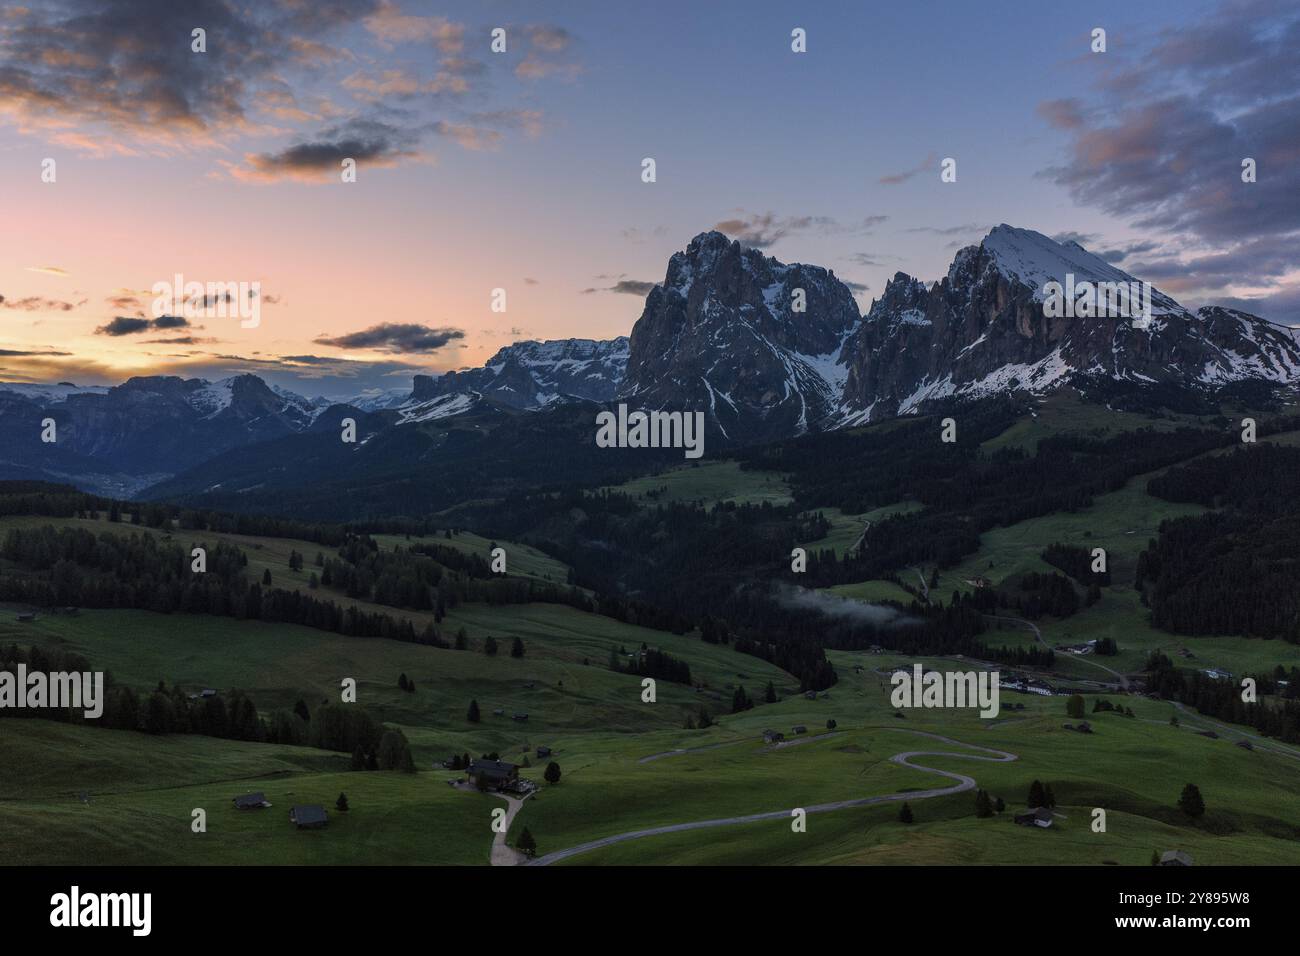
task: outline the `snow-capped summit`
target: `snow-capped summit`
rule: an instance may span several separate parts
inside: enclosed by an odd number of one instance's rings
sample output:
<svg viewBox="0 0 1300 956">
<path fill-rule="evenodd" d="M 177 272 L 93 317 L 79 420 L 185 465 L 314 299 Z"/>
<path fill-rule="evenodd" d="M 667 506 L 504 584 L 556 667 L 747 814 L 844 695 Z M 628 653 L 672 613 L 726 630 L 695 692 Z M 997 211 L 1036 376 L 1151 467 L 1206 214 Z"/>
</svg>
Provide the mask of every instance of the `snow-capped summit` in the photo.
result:
<svg viewBox="0 0 1300 956">
<path fill-rule="evenodd" d="M 482 399 L 516 409 L 531 410 L 570 400 L 605 401 L 613 397 L 624 376 L 629 352 L 629 341 L 626 336 L 606 341 L 573 338 L 547 341 L 523 340 L 502 348 L 482 367 L 449 372 L 439 376 L 416 375 L 408 400 L 396 406 L 408 420 L 426 420 L 430 417 L 440 417 L 465 411 Z M 444 400 L 449 396 L 465 396 L 469 401 L 450 403 Z M 415 407 L 437 401 L 426 410 Z"/>
<path fill-rule="evenodd" d="M 1040 301 L 1045 297 L 1044 287 L 1051 282 L 1064 284 L 1070 275 L 1074 282 L 1133 284 L 1139 280 L 1087 250 L 1075 240 L 1059 243 L 1036 231 L 999 224 L 979 243 L 992 265 L 1004 275 L 1034 290 L 1034 298 Z M 1152 289 L 1152 312 L 1154 317 L 1167 316 L 1187 317 L 1189 312 L 1167 295 Z"/>
<path fill-rule="evenodd" d="M 846 346 L 851 372 L 843 398 L 845 419 L 877 418 L 913 412 L 928 400 L 952 396 L 975 396 L 1009 390 L 1046 391 L 1072 381 L 1109 379 L 1144 385 L 1167 383 L 1198 387 L 1258 377 L 1277 382 L 1297 382 L 1300 354 L 1294 334 L 1249 314 L 1203 309 L 1195 315 L 1158 289 L 1150 288 L 1151 323 L 1133 321 L 1137 308 L 1122 316 L 1047 309 L 1047 286 L 1054 281 L 1067 288 L 1099 283 L 1141 287 L 1139 280 L 1073 242 L 1059 243 L 1038 232 L 1002 224 L 992 230 L 980 243 L 958 251 L 944 279 L 928 288 L 899 273 L 880 299 L 874 302 L 863 325 Z"/>
</svg>

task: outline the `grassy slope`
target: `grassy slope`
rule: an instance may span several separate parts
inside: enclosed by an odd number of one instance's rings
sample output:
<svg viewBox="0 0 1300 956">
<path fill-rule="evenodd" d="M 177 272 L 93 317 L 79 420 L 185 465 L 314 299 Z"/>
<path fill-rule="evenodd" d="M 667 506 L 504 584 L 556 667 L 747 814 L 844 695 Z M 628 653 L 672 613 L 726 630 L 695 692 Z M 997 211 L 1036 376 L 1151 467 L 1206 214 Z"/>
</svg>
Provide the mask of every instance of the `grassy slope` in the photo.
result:
<svg viewBox="0 0 1300 956">
<path fill-rule="evenodd" d="M 940 778 L 887 762 L 890 753 L 936 746 L 898 728 L 923 729 L 1020 754 L 1010 765 L 929 757 L 920 762 L 970 775 L 1015 810 L 1035 777 L 1052 783 L 1064 816 L 1047 832 L 974 818 L 972 793 L 918 802 L 914 827 L 898 825 L 896 803 L 812 816 L 806 834 L 793 834 L 785 821 L 649 838 L 595 851 L 574 863 L 887 863 L 1148 862 L 1152 851 L 1181 847 L 1205 863 L 1295 863 L 1300 820 L 1300 761 L 1195 735 L 1191 718 L 1172 728 L 1168 703 L 1124 697 L 1140 719 L 1096 715 L 1092 737 L 1065 732 L 1063 701 L 1016 695 L 1027 709 L 984 722 L 967 713 L 910 711 L 906 720 L 894 718 L 875 668 L 896 659 L 833 653 L 841 679 L 826 700 L 790 696 L 700 731 L 680 730 L 681 709 L 700 696 L 661 684 L 659 704 L 640 705 L 637 681 L 604 669 L 610 646 L 640 646 L 634 629 L 564 608 L 536 605 L 523 608 L 458 607 L 446 624 L 467 627 L 476 646 L 485 634 L 523 637 L 530 651 L 523 661 L 276 627 L 274 635 L 256 632 L 266 625 L 141 615 L 100 623 L 101 611 L 24 626 L 0 624 L 0 641 L 35 634 L 72 643 L 125 679 L 148 686 L 163 667 L 184 666 L 199 683 L 260 688 L 274 700 L 291 703 L 301 693 L 335 694 L 340 672 L 360 678 L 363 701 L 406 729 L 422 766 L 452 750 L 517 752 L 524 743 L 554 745 L 565 778 L 526 804 L 514 827 L 530 826 L 543 852 L 631 829 L 943 785 Z M 0 724 L 0 760 L 25 770 L 0 797 L 0 846 L 14 846 L 13 832 L 50 847 L 54 859 L 147 862 L 485 862 L 489 798 L 452 791 L 441 782 L 451 774 L 341 774 L 331 768 L 340 757 L 315 751 L 194 738 L 154 738 L 30 721 Z M 1190 512 L 1145 496 L 1143 478 L 1081 513 L 1053 516 L 990 532 L 969 567 L 944 572 L 939 594 L 952 590 L 963 572 L 995 578 L 1037 566 L 1041 548 L 1055 540 L 1106 546 L 1118 581 L 1098 605 L 1070 620 L 1043 624 L 1050 641 L 1112 633 L 1134 660 L 1147 642 L 1186 643 L 1203 660 L 1234 669 L 1253 654 L 1270 664 L 1295 660 L 1294 645 L 1229 638 L 1181 639 L 1148 630 L 1129 583 L 1133 561 L 1162 516 Z M 755 695 L 770 673 L 761 662 L 692 640 L 648 631 L 650 642 L 688 659 L 694 672 L 724 693 L 739 680 Z M 679 500 L 750 498 L 774 492 L 763 474 L 701 470 L 717 465 L 671 471 Z M 280 815 L 292 800 L 332 803 L 344 789 L 357 809 L 322 834 L 295 833 Z M 772 752 L 756 740 L 764 728 L 804 724 L 818 734 L 829 717 L 839 721 L 839 735 Z M 1211 810 L 1205 822 L 1191 826 L 1173 807 L 1187 781 L 1198 783 Z M 263 814 L 233 816 L 228 801 L 252 781 L 277 805 Z M 530 710 L 527 726 L 489 718 L 492 706 Z M 189 809 L 209 806 L 209 835 L 189 834 Z M 639 763 L 648 754 L 715 743 L 723 748 Z M 474 728 L 463 720 L 465 701 L 477 693 L 486 722 Z M 1087 824 L 1093 806 L 1109 808 L 1109 833 L 1093 834 Z M 281 587 L 289 547 L 265 553 Z M 420 693 L 405 696 L 394 687 L 399 669 L 416 678 Z M 867 582 L 858 596 L 882 593 L 881 582 Z M 79 788 L 92 791 L 89 808 L 74 798 Z M 1035 441 L 1032 420 L 1016 440 Z M 299 543 L 310 564 L 317 546 Z M 1006 631 L 1007 643 L 1028 636 Z"/>
<path fill-rule="evenodd" d="M 490 811 L 501 802 L 452 790 L 443 783 L 452 773 L 347 773 L 345 757 L 310 750 L 194 737 L 163 737 L 29 720 L 0 722 L 0 757 L 7 769 L 0 802 L 0 864 L 111 863 L 115 865 L 233 864 L 486 863 L 491 842 Z M 297 831 L 287 818 L 294 803 L 322 803 L 330 813 L 330 825 L 323 831 Z M 263 791 L 273 806 L 257 811 L 235 811 L 231 799 L 251 790 Z M 206 810 L 207 833 L 191 832 L 192 810 Z M 349 795 L 349 812 L 337 812 L 333 804 L 341 791 Z"/>
<path fill-rule="evenodd" d="M 177 530 L 170 532 L 129 524 L 129 517 L 122 523 L 110 523 L 103 514 L 98 518 L 53 518 L 37 516 L 0 516 L 0 536 L 13 527 L 36 527 L 45 526 L 83 528 L 98 534 L 108 531 L 119 533 L 144 533 L 159 537 L 170 534 L 173 541 L 185 547 L 191 544 L 227 542 L 243 549 L 248 556 L 250 577 L 260 580 L 263 570 L 271 570 L 274 586 L 292 589 L 304 587 L 311 573 L 318 570 L 312 565 L 318 552 L 331 557 L 335 549 L 308 541 L 289 538 Z M 568 566 L 525 544 L 503 540 L 495 542 L 507 551 L 507 576 L 532 577 L 562 585 L 567 581 Z M 487 561 L 492 541 L 469 532 L 462 531 L 447 539 L 439 535 L 430 536 L 374 535 L 381 548 L 406 547 L 416 543 L 432 543 L 479 555 Z M 302 572 L 291 572 L 287 564 L 292 550 L 304 555 L 305 565 Z"/>
<path fill-rule="evenodd" d="M 566 734 L 598 726 L 613 734 L 682 725 L 686 714 L 705 702 L 713 712 L 730 703 L 729 688 L 742 681 L 755 694 L 770 680 L 788 692 L 796 689 L 792 678 L 773 666 L 725 647 L 628 625 L 553 604 L 460 608 L 473 634 L 480 628 L 496 635 L 502 649 L 492 658 L 477 650 L 457 651 L 376 639 L 351 638 L 297 626 L 199 616 L 170 616 L 141 611 L 83 611 L 78 617 L 44 616 L 31 625 L 0 621 L 0 640 L 65 646 L 84 654 L 94 666 L 109 669 L 117 680 L 147 691 L 161 679 L 189 689 L 237 687 L 249 693 L 261 711 L 292 707 L 296 700 L 338 700 L 340 679 L 356 678 L 359 702 L 379 718 L 404 727 L 421 767 L 455 752 L 517 749 L 530 742 L 560 745 Z M 723 703 L 683 686 L 660 682 L 656 706 L 642 705 L 640 679 L 608 670 L 609 651 L 624 646 L 631 650 L 645 641 L 689 662 L 693 677 L 724 697 Z M 484 718 L 477 727 L 464 720 L 469 700 L 477 699 Z M 528 650 L 522 660 L 509 657 L 510 638 L 518 634 Z M 414 695 L 398 690 L 397 677 L 404 672 L 417 683 Z M 531 714 L 527 723 L 516 723 L 508 716 L 518 710 Z M 496 708 L 505 708 L 506 717 L 492 716 Z M 590 665 L 582 665 L 583 653 L 590 653 Z"/>
<path fill-rule="evenodd" d="M 773 472 L 741 469 L 738 462 L 724 459 L 674 468 L 660 474 L 641 477 L 609 489 L 640 498 L 647 504 L 678 502 L 702 502 L 706 504 L 726 502 L 758 504 L 767 501 L 775 505 L 787 504 L 791 499 L 788 485 L 782 476 Z"/>
<path fill-rule="evenodd" d="M 571 860 L 575 863 L 1048 863 L 1148 863 L 1153 850 L 1187 848 L 1199 863 L 1294 863 L 1300 827 L 1300 760 L 1243 749 L 1168 725 L 1169 704 L 1138 698 L 1126 699 L 1140 717 L 1096 716 L 1091 737 L 1065 731 L 1064 700 L 1016 696 L 1027 708 L 986 722 L 966 713 L 910 711 L 906 720 L 892 718 L 880 679 L 868 670 L 882 659 L 863 656 L 867 671 L 857 676 L 846 666 L 830 700 L 790 699 L 764 711 L 726 719 L 719 735 L 736 735 L 800 721 L 814 728 L 836 715 L 841 734 L 781 751 L 766 751 L 757 742 L 640 765 L 627 761 L 585 771 L 591 780 L 565 778 L 543 804 L 526 807 L 519 820 L 536 834 L 543 852 L 637 826 L 804 806 L 827 800 L 941 786 L 940 779 L 888 763 L 886 757 L 901 750 L 955 749 L 899 730 L 928 730 L 1019 754 L 1019 761 L 1003 764 L 939 757 L 919 758 L 921 763 L 974 776 L 991 794 L 1005 798 L 1009 812 L 988 821 L 973 818 L 973 793 L 915 802 L 916 825 L 908 829 L 897 823 L 897 803 L 809 816 L 807 834 L 794 834 L 785 820 L 653 837 L 598 850 Z M 1014 827 L 1007 817 L 1021 806 L 1033 778 L 1052 783 L 1062 815 L 1048 832 Z M 1184 782 L 1200 785 L 1211 812 L 1194 826 L 1174 808 Z M 1108 808 L 1107 833 L 1091 832 L 1092 808 Z M 673 793 L 672 812 L 649 795 Z M 626 801 L 617 821 L 608 818 L 610 803 Z M 576 799 L 559 793 L 572 785 L 585 791 Z"/>
</svg>

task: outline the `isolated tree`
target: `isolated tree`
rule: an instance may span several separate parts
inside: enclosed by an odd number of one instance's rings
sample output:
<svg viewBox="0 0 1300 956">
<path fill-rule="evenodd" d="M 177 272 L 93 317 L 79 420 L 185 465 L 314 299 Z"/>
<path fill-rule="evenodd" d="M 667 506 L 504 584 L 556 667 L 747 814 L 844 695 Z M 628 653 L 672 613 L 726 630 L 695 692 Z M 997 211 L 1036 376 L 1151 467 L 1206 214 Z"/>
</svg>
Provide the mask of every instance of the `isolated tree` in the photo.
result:
<svg viewBox="0 0 1300 956">
<path fill-rule="evenodd" d="M 512 641 L 511 652 L 511 658 L 523 658 L 525 651 L 524 644 L 520 638 L 516 636 Z"/>
<path fill-rule="evenodd" d="M 293 711 L 296 715 L 306 722 L 310 722 L 310 713 L 307 705 L 302 699 L 298 699 L 294 706 Z"/>
<path fill-rule="evenodd" d="M 914 819 L 913 813 L 908 803 L 904 802 L 900 809 L 898 817 L 899 821 L 904 824 L 909 824 L 913 823 Z"/>
<path fill-rule="evenodd" d="M 699 710 L 699 716 L 697 722 L 697 729 L 706 729 L 713 726 L 714 722 L 706 709 L 702 705 Z"/>
<path fill-rule="evenodd" d="M 488 656 L 494 656 L 497 652 L 498 646 L 495 638 L 490 635 L 486 637 L 484 644 L 484 653 Z"/>
<path fill-rule="evenodd" d="M 454 644 L 454 649 L 459 650 L 465 650 L 467 647 L 467 635 L 465 630 L 462 626 L 456 633 Z"/>
<path fill-rule="evenodd" d="M 544 772 L 544 779 L 549 783 L 553 785 L 559 782 L 561 775 L 561 768 L 557 762 L 551 760 L 548 764 Z"/>
<path fill-rule="evenodd" d="M 1056 807 L 1056 799 L 1052 788 L 1049 784 L 1044 786 L 1044 806 L 1050 809 Z"/>
<path fill-rule="evenodd" d="M 416 768 L 408 742 L 401 730 L 394 729 L 385 730 L 380 740 L 378 751 L 378 767 L 383 770 L 395 770 L 408 773 L 414 773 Z"/>
<path fill-rule="evenodd" d="M 523 853 L 527 857 L 531 858 L 535 856 L 537 847 L 535 839 L 526 826 L 522 831 L 516 842 L 516 849 Z"/>
<path fill-rule="evenodd" d="M 999 796 L 994 803 L 994 807 L 997 813 L 1002 813 L 1005 809 L 1005 802 L 1003 798 Z"/>
<path fill-rule="evenodd" d="M 748 697 L 743 685 L 738 685 L 733 695 L 732 709 L 732 713 L 738 713 L 749 709 L 753 707 L 753 703 Z"/>
<path fill-rule="evenodd" d="M 826 723 L 826 728 L 829 730 L 835 730 L 837 726 L 837 723 L 835 719 L 828 719 Z"/>
<path fill-rule="evenodd" d="M 982 789 L 978 789 L 975 802 L 976 812 L 976 816 L 980 818 L 986 818 L 994 815 L 993 805 L 986 791 Z"/>
<path fill-rule="evenodd" d="M 467 714 L 467 719 L 469 722 L 476 723 L 480 722 L 480 710 L 476 700 L 471 700 Z"/>
<path fill-rule="evenodd" d="M 1043 807 L 1047 805 L 1047 798 L 1042 783 L 1035 779 L 1031 784 L 1028 794 L 1027 801 L 1027 806 L 1031 808 Z"/>
<path fill-rule="evenodd" d="M 1178 802 L 1179 808 L 1186 814 L 1194 819 L 1202 816 L 1206 809 L 1204 801 L 1198 787 L 1194 784 L 1188 782 L 1183 789 Z"/>
<path fill-rule="evenodd" d="M 263 586 L 268 586 L 272 585 L 272 577 L 270 569 L 268 568 L 263 571 L 262 582 Z"/>
<path fill-rule="evenodd" d="M 1067 701 L 1067 715 L 1073 718 L 1081 718 L 1085 716 L 1085 702 L 1083 697 L 1077 693 L 1069 697 Z"/>
<path fill-rule="evenodd" d="M 336 802 L 336 807 L 339 811 L 344 812 L 348 811 L 349 807 L 348 800 L 345 794 L 341 792 Z"/>
<path fill-rule="evenodd" d="M 399 688 L 405 692 L 408 688 L 408 679 L 406 674 L 403 672 L 399 674 L 398 684 Z"/>
<path fill-rule="evenodd" d="M 765 691 L 765 703 L 774 703 L 777 701 L 777 697 L 774 685 L 771 681 L 769 681 Z"/>
<path fill-rule="evenodd" d="M 1153 850 L 1152 852 L 1151 863 L 1152 866 L 1156 866 L 1160 865 L 1160 859 L 1159 855 L 1157 851 Z"/>
</svg>

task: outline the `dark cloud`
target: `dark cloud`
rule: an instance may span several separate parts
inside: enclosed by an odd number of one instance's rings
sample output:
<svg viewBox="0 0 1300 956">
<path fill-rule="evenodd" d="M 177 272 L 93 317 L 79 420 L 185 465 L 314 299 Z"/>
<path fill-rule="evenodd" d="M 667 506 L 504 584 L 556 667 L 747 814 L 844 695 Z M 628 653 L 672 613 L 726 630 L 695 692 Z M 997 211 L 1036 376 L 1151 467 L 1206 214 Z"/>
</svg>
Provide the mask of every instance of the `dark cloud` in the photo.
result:
<svg viewBox="0 0 1300 956">
<path fill-rule="evenodd" d="M 1118 264 L 1133 256 L 1145 254 L 1160 248 L 1160 244 L 1152 241 L 1142 241 L 1120 248 L 1093 250 L 1102 259 L 1113 264 Z"/>
<path fill-rule="evenodd" d="M 73 353 L 49 350 L 41 351 L 30 351 L 22 350 L 0 349 L 0 356 L 11 357 L 43 357 L 48 356 L 52 357 L 69 356 Z"/>
<path fill-rule="evenodd" d="M 974 223 L 969 223 L 950 227 L 910 227 L 905 231 L 913 233 L 923 233 L 941 236 L 964 236 L 972 234 L 984 235 L 991 230 L 991 226 Z"/>
<path fill-rule="evenodd" d="M 845 257 L 848 260 L 860 265 L 869 267 L 882 266 L 883 264 L 881 257 L 875 254 L 859 252 Z"/>
<path fill-rule="evenodd" d="M 856 223 L 843 223 L 833 217 L 819 216 L 777 216 L 774 212 L 758 213 L 748 213 L 739 209 L 740 216 L 716 222 L 712 228 L 734 238 L 743 245 L 756 248 L 765 248 L 790 235 L 801 233 L 828 235 L 869 232 L 876 226 L 888 220 L 889 216 L 881 215 L 868 216 Z"/>
<path fill-rule="evenodd" d="M 277 153 L 250 154 L 245 157 L 245 165 L 241 167 L 227 166 L 235 178 L 253 181 L 271 181 L 286 178 L 314 180 L 340 176 L 343 159 L 354 159 L 358 166 L 392 166 L 401 159 L 417 155 L 414 148 L 416 137 L 412 132 L 381 121 L 359 119 L 320 131 L 317 139 L 293 145 Z"/>
<path fill-rule="evenodd" d="M 1146 264 L 1164 269 L 1184 287 L 1206 291 L 1229 284 L 1250 285 L 1276 281 L 1278 255 L 1293 250 L 1300 223 L 1300 164 L 1297 160 L 1297 131 L 1300 127 L 1300 8 L 1288 3 L 1248 0 L 1223 5 L 1208 19 L 1165 31 L 1100 77 L 1094 102 L 1053 101 L 1040 105 L 1039 112 L 1069 140 L 1064 163 L 1040 173 L 1068 190 L 1075 201 L 1129 220 L 1136 226 L 1211 251 L 1180 265 L 1172 260 Z M 1257 182 L 1242 183 L 1242 161 L 1249 156 L 1257 162 Z M 1152 250 L 1128 249 L 1128 256 Z M 1108 259 L 1124 250 L 1109 250 Z"/>
<path fill-rule="evenodd" d="M 870 286 L 869 285 L 848 280 L 840 278 L 840 281 L 854 293 L 862 293 L 870 290 Z"/>
<path fill-rule="evenodd" d="M 608 292 L 633 295 L 643 297 L 647 295 L 657 284 L 656 282 L 619 278 L 612 285 L 604 287 L 591 287 L 581 290 L 581 294 L 591 294 L 599 292 Z M 615 277 L 602 275 L 597 279 L 609 279 Z"/>
<path fill-rule="evenodd" d="M 66 301 L 49 299 L 41 297 L 27 297 L 19 299 L 9 299 L 0 294 L 0 308 L 24 311 L 72 311 L 77 305 Z"/>
<path fill-rule="evenodd" d="M 125 0 L 65 0 L 61 3 L 23 9 L 0 21 L 0 108 L 28 127 L 43 126 L 55 132 L 53 138 L 91 150 L 131 152 L 114 137 L 106 138 L 71 130 L 108 127 L 144 141 L 182 147 L 201 137 L 243 128 L 262 84 L 271 80 L 283 62 L 302 55 L 292 40 L 306 41 L 375 11 L 376 0 L 328 0 L 306 3 L 295 0 L 268 0 L 255 4 L 239 4 L 229 0 L 203 0 L 136 2 Z M 207 54 L 191 52 L 191 31 L 198 26 L 206 31 Z"/>
<path fill-rule="evenodd" d="M 151 330 L 163 330 L 190 327 L 190 323 L 184 317 L 165 315 L 154 319 L 149 319 L 138 317 L 114 317 L 111 321 L 95 330 L 95 334 L 117 337 L 136 334 Z"/>
<path fill-rule="evenodd" d="M 323 335 L 313 340 L 317 344 L 349 349 L 372 349 L 396 354 L 405 353 L 429 353 L 443 348 L 453 341 L 464 338 L 464 331 L 456 328 L 434 328 L 412 323 L 382 323 L 360 331 L 332 337 Z"/>
</svg>

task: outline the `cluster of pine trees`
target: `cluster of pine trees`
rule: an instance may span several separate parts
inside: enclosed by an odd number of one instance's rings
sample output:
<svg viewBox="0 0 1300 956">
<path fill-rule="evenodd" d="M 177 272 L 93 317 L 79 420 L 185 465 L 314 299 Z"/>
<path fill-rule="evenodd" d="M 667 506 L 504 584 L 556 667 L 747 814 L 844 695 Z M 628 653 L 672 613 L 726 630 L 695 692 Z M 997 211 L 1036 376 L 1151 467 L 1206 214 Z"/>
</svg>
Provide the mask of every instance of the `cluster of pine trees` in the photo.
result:
<svg viewBox="0 0 1300 956">
<path fill-rule="evenodd" d="M 1150 655 L 1145 666 L 1148 689 L 1162 698 L 1178 701 L 1194 708 L 1200 713 L 1229 723 L 1251 726 L 1261 734 L 1292 744 L 1300 743 L 1300 702 L 1292 698 L 1265 700 L 1265 696 L 1278 689 L 1271 675 L 1258 675 L 1254 678 L 1260 699 L 1253 703 L 1243 702 L 1241 685 L 1235 680 L 1213 678 L 1199 671 L 1189 672 L 1176 668 L 1170 658 L 1157 651 Z"/>
<path fill-rule="evenodd" d="M 147 696 L 114 681 L 111 674 L 104 674 L 104 704 L 102 716 L 87 720 L 81 710 L 21 708 L 0 710 L 0 718 L 37 719 L 79 723 L 104 729 L 129 730 L 157 735 L 188 734 L 247 741 L 287 744 L 343 752 L 359 751 L 376 757 L 372 769 L 415 770 L 408 743 L 399 730 L 387 729 L 361 707 L 323 704 L 313 712 L 300 700 L 293 711 L 278 710 L 263 718 L 250 696 L 237 688 L 202 696 L 161 681 Z M 81 655 L 60 650 L 9 645 L 0 649 L 0 670 L 16 673 L 20 662 L 31 672 L 94 672 L 90 662 Z"/>
<path fill-rule="evenodd" d="M 343 608 L 332 602 L 293 591 L 265 588 L 245 581 L 246 555 L 231 546 L 219 544 L 209 550 L 207 571 L 199 573 L 192 571 L 190 550 L 145 533 L 93 535 L 89 530 L 45 527 L 11 530 L 6 536 L 0 555 L 18 567 L 0 578 L 0 600 L 19 601 L 45 606 L 142 609 L 162 613 L 197 613 L 298 624 L 352 636 L 373 637 L 444 646 L 433 624 L 417 632 L 410 621 L 379 612 L 366 612 L 353 605 Z"/>
<path fill-rule="evenodd" d="M 659 649 L 649 648 L 643 644 L 642 649 L 623 664 L 616 653 L 611 653 L 611 670 L 686 685 L 691 685 L 691 676 L 689 664 Z"/>
<path fill-rule="evenodd" d="M 1041 557 L 1045 562 L 1058 568 L 1081 584 L 1086 585 L 1109 586 L 1111 582 L 1109 568 L 1103 571 L 1092 571 L 1094 561 L 1091 551 L 1086 548 L 1057 542 L 1050 545 L 1043 551 Z"/>
</svg>

